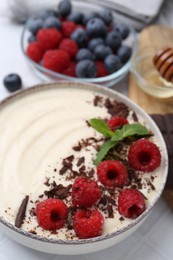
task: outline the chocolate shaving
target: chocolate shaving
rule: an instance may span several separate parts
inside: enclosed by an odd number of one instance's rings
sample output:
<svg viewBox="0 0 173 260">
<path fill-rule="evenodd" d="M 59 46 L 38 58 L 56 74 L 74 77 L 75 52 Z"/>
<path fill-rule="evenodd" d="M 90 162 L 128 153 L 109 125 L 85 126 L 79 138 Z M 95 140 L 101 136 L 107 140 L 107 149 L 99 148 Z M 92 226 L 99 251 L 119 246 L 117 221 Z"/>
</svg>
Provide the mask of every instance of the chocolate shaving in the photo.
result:
<svg viewBox="0 0 173 260">
<path fill-rule="evenodd" d="M 64 166 L 59 170 L 59 174 L 62 175 L 67 172 L 69 168 L 65 166 Z"/>
<path fill-rule="evenodd" d="M 71 194 L 70 190 L 72 186 L 70 183 L 67 187 L 66 187 L 61 184 L 57 185 L 56 182 L 54 182 L 50 185 L 54 188 L 50 189 L 52 190 L 46 191 L 43 193 L 49 198 L 54 198 L 61 199 L 61 200 L 66 198 Z"/>
<path fill-rule="evenodd" d="M 113 208 L 112 205 L 108 204 L 107 208 L 108 216 L 109 218 L 113 218 L 114 216 L 113 212 Z"/>
<path fill-rule="evenodd" d="M 77 165 L 78 167 L 82 165 L 80 164 L 83 164 L 85 161 L 85 157 L 80 157 L 78 160 Z"/>
<path fill-rule="evenodd" d="M 19 228 L 20 228 L 22 224 L 25 217 L 26 208 L 28 203 L 29 198 L 28 194 L 23 200 L 19 208 L 15 221 L 15 226 Z"/>
<path fill-rule="evenodd" d="M 100 96 L 96 95 L 93 101 L 94 106 L 97 106 L 101 105 L 103 98 Z"/>
<path fill-rule="evenodd" d="M 135 112 L 133 112 L 132 115 L 133 120 L 136 122 L 138 122 L 138 118 Z"/>
</svg>

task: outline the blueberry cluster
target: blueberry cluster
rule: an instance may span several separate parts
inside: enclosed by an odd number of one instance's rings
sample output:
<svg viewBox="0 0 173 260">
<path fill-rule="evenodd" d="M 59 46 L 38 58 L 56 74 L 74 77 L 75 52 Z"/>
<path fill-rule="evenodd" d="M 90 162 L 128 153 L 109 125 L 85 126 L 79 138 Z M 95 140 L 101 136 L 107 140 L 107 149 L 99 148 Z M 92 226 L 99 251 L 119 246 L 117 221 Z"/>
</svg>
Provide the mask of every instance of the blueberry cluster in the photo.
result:
<svg viewBox="0 0 173 260">
<path fill-rule="evenodd" d="M 82 78 L 93 78 L 101 76 L 105 76 L 106 75 L 101 73 L 98 76 L 98 69 L 96 64 L 98 61 L 102 63 L 107 74 L 112 74 L 118 70 L 128 61 L 131 56 L 131 48 L 122 42 L 128 37 L 129 33 L 129 29 L 127 25 L 120 23 L 113 23 L 113 16 L 111 10 L 107 9 L 98 12 L 82 13 L 72 9 L 74 9 L 70 0 L 62 0 L 58 5 L 57 11 L 51 10 L 45 10 L 41 12 L 37 15 L 36 19 L 32 19 L 28 24 L 28 29 L 31 33 L 28 42 L 30 43 L 35 41 L 37 32 L 42 28 L 55 28 L 61 31 L 63 21 L 70 21 L 77 25 L 76 29 L 71 33 L 70 38 L 76 42 L 79 49 L 74 60 L 75 60 L 76 64 L 76 76 Z"/>
</svg>

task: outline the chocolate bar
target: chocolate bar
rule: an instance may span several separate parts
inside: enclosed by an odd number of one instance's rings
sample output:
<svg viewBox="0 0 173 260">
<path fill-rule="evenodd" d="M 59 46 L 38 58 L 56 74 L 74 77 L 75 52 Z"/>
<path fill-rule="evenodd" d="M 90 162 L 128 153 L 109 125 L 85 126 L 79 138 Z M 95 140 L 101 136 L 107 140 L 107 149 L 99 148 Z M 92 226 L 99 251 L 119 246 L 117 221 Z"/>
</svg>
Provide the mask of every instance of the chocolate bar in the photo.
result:
<svg viewBox="0 0 173 260">
<path fill-rule="evenodd" d="M 159 114 L 152 114 L 151 116 L 159 128 L 162 134 L 166 144 L 168 152 L 169 159 L 169 163 L 168 178 L 166 184 L 166 189 L 172 189 L 173 191 L 173 114 L 167 114 L 163 115 Z"/>
</svg>

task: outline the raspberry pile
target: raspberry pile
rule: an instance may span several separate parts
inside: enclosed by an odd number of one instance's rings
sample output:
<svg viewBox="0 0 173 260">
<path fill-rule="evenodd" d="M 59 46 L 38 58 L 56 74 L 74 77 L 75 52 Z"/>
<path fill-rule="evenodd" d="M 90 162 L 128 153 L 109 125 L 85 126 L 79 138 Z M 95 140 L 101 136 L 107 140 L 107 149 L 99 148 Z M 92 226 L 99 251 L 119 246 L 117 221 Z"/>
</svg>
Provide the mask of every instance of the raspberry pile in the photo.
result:
<svg viewBox="0 0 173 260">
<path fill-rule="evenodd" d="M 129 29 L 125 24 L 119 23 L 113 23 L 113 17 L 111 11 L 104 9 L 98 13 L 94 12 L 88 13 L 77 12 L 73 7 L 69 0 L 63 0 L 58 5 L 58 10 L 45 10 L 37 14 L 35 18 L 30 19 L 26 26 L 31 34 L 28 39 L 28 44 L 26 49 L 26 53 L 30 59 L 49 70 L 73 77 L 86 78 L 104 77 L 117 71 L 131 58 L 131 48 L 122 42 L 129 36 Z"/>
</svg>

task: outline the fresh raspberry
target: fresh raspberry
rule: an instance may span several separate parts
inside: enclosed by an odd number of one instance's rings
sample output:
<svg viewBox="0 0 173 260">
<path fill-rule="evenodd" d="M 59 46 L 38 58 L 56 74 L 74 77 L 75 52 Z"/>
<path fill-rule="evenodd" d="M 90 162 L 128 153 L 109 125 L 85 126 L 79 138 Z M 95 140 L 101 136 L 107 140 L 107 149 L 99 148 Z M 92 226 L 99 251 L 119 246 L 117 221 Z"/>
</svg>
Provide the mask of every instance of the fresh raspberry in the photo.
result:
<svg viewBox="0 0 173 260">
<path fill-rule="evenodd" d="M 146 208 L 145 201 L 143 196 L 142 193 L 135 189 L 125 189 L 121 191 L 118 197 L 118 209 L 119 213 L 125 217 L 134 219 L 136 218 L 144 212 Z"/>
<path fill-rule="evenodd" d="M 117 187 L 121 186 L 125 184 L 128 178 L 128 173 L 125 165 L 119 161 L 113 160 L 107 160 L 100 163 L 99 164 L 97 168 L 97 173 L 99 181 L 105 186 L 110 187 Z"/>
<path fill-rule="evenodd" d="M 39 30 L 36 37 L 38 42 L 39 42 L 44 50 L 55 49 L 57 47 L 60 42 L 62 38 L 62 35 L 57 29 L 53 28 L 44 28 Z"/>
<path fill-rule="evenodd" d="M 97 77 L 103 77 L 108 75 L 109 74 L 105 67 L 103 62 L 99 61 L 96 61 L 95 63 L 97 67 Z"/>
<path fill-rule="evenodd" d="M 70 39 L 63 39 L 60 44 L 59 47 L 60 50 L 63 50 L 68 53 L 71 58 L 74 58 L 75 57 L 77 52 L 78 52 L 78 47 L 75 41 Z"/>
<path fill-rule="evenodd" d="M 71 62 L 67 68 L 68 69 L 65 69 L 62 73 L 68 76 L 75 77 L 76 77 L 76 62 Z"/>
<path fill-rule="evenodd" d="M 76 28 L 76 24 L 73 22 L 69 21 L 66 21 L 62 22 L 62 25 L 61 30 L 63 34 L 63 35 L 65 38 L 69 38 Z"/>
<path fill-rule="evenodd" d="M 139 139 L 131 144 L 128 155 L 128 161 L 130 166 L 136 170 L 146 172 L 150 172 L 155 170 L 160 165 L 161 161 L 161 155 L 158 147 L 152 142 L 146 139 Z"/>
<path fill-rule="evenodd" d="M 43 66 L 48 69 L 61 73 L 69 66 L 70 62 L 70 58 L 68 54 L 62 50 L 50 50 L 46 52 L 43 57 Z"/>
<path fill-rule="evenodd" d="M 57 199 L 49 198 L 42 202 L 41 202 L 37 205 L 36 212 L 38 224 L 43 228 L 47 230 L 50 230 L 59 229 L 63 227 L 64 223 L 67 218 L 68 213 L 68 209 L 66 205 L 63 201 Z"/>
<path fill-rule="evenodd" d="M 74 216 L 73 222 L 73 226 L 76 234 L 79 238 L 83 239 L 95 237 L 101 235 L 104 221 L 104 219 L 101 213 L 97 210 L 77 210 Z"/>
<path fill-rule="evenodd" d="M 42 59 L 44 52 L 41 46 L 38 42 L 34 42 L 30 43 L 27 47 L 26 52 L 29 57 L 34 61 L 37 63 L 40 62 L 41 58 Z"/>
<path fill-rule="evenodd" d="M 107 124 L 110 128 L 113 132 L 114 131 L 118 128 L 121 128 L 123 125 L 128 124 L 127 118 L 126 120 L 123 116 L 122 118 L 122 116 L 118 117 L 115 116 L 115 117 L 110 118 L 107 123 Z"/>
<path fill-rule="evenodd" d="M 101 193 L 98 186 L 97 182 L 94 181 L 83 177 L 81 177 L 76 179 L 72 187 L 72 202 L 74 206 L 89 207 L 93 206 L 100 198 L 101 197 Z"/>
</svg>

